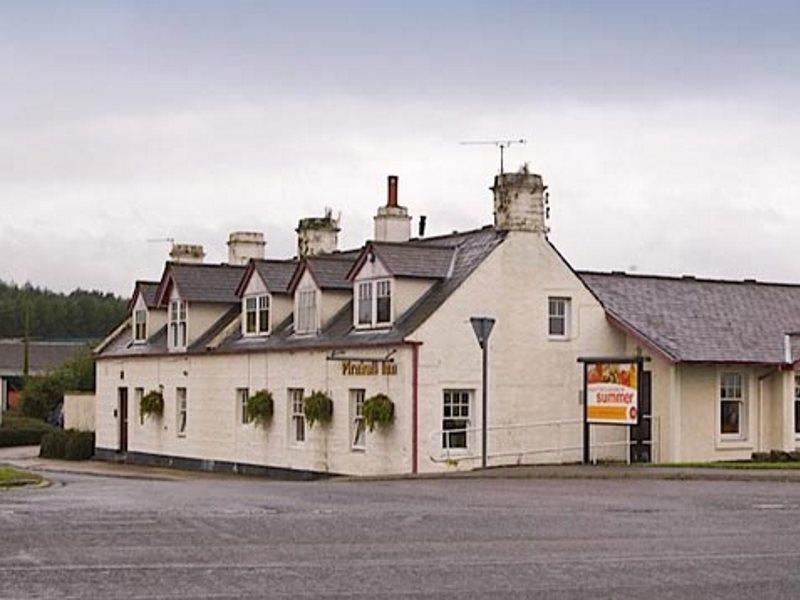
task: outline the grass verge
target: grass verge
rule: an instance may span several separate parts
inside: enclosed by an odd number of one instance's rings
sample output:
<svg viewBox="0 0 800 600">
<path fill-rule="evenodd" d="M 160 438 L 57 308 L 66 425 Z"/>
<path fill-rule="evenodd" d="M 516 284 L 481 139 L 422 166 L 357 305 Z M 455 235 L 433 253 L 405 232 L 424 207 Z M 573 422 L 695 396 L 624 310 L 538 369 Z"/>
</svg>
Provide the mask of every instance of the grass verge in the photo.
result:
<svg viewBox="0 0 800 600">
<path fill-rule="evenodd" d="M 39 484 L 43 481 L 42 477 L 33 473 L 21 470 L 8 466 L 0 465 L 0 489 L 25 485 Z"/>
</svg>

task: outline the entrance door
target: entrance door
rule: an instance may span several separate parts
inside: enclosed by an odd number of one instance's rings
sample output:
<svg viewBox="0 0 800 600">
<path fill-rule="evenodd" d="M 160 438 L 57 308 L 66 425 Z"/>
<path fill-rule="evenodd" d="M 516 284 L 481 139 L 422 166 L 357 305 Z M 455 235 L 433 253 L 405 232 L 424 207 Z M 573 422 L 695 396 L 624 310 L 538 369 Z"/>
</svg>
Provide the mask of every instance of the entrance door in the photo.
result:
<svg viewBox="0 0 800 600">
<path fill-rule="evenodd" d="M 118 409 L 119 417 L 119 452 L 127 452 L 128 444 L 128 389 L 122 387 L 118 389 L 118 399 L 119 405 Z"/>
<path fill-rule="evenodd" d="M 640 413 L 639 424 L 631 427 L 630 432 L 631 443 L 630 450 L 630 461 L 633 463 L 644 463 L 652 461 L 652 421 L 651 398 L 651 372 L 647 371 L 641 371 L 641 395 L 638 408 Z"/>
</svg>

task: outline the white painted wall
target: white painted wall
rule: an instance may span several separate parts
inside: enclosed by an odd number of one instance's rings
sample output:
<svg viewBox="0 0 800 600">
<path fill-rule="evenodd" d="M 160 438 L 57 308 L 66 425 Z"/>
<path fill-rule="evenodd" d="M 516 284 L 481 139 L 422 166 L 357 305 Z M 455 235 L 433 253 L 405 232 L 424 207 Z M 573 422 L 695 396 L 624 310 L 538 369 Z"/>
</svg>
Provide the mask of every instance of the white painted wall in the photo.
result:
<svg viewBox="0 0 800 600">
<path fill-rule="evenodd" d="M 73 392 L 64 394 L 64 402 L 63 406 L 64 414 L 64 429 L 75 429 L 83 431 L 95 431 L 95 407 L 96 399 L 94 393 L 87 393 Z"/>
</svg>

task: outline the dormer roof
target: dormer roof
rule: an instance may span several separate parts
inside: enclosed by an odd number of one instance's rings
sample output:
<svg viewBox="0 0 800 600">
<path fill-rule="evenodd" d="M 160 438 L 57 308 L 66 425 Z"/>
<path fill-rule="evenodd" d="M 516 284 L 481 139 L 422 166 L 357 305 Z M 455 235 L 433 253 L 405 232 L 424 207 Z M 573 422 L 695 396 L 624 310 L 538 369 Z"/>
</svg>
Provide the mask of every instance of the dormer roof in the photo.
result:
<svg viewBox="0 0 800 600">
<path fill-rule="evenodd" d="M 244 293 L 254 273 L 257 273 L 265 285 L 268 291 L 273 294 L 289 294 L 289 285 L 298 266 L 298 259 L 282 260 L 252 259 L 249 262 L 236 290 L 236 296 L 240 298 Z"/>
<path fill-rule="evenodd" d="M 149 281 L 137 280 L 135 283 L 134 290 L 128 305 L 128 311 L 130 312 L 133 308 L 139 296 L 142 296 L 146 306 L 149 310 L 157 307 L 157 294 L 159 286 L 159 281 Z"/>
<path fill-rule="evenodd" d="M 304 273 L 308 271 L 319 289 L 352 290 L 352 284 L 346 277 L 353 264 L 353 255 L 348 256 L 336 255 L 319 255 L 302 259 L 298 265 L 292 277 L 289 287 L 290 294 L 294 292 Z"/>
<path fill-rule="evenodd" d="M 236 290 L 247 267 L 222 264 L 183 264 L 168 262 L 158 288 L 157 297 L 158 306 L 164 306 L 168 303 L 171 290 L 174 285 L 178 288 L 181 299 L 191 302 L 218 303 L 238 303 L 239 299 L 236 294 Z"/>
<path fill-rule="evenodd" d="M 377 258 L 390 274 L 395 277 L 406 278 L 441 279 L 447 277 L 452 269 L 456 250 L 453 245 L 434 245 L 430 243 L 418 242 L 373 242 L 368 243 L 363 249 L 349 271 L 347 277 L 351 281 L 355 278 L 365 263 L 373 258 Z"/>
</svg>

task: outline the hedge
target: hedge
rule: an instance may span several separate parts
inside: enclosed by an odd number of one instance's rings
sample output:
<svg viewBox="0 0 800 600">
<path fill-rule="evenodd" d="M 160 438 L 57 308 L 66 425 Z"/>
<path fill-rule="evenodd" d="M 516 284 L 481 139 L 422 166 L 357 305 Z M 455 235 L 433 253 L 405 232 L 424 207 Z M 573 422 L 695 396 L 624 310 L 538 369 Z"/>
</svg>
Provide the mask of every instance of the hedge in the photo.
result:
<svg viewBox="0 0 800 600">
<path fill-rule="evenodd" d="M 3 414 L 3 422 L 0 426 L 0 447 L 5 447 L 31 445 L 38 445 L 45 434 L 54 430 L 54 428 L 43 421 L 32 418 L 18 416 L 10 414 Z"/>
<path fill-rule="evenodd" d="M 70 460 L 85 460 L 91 458 L 94 453 L 94 449 L 95 437 L 93 432 L 89 432 L 74 430 L 56 430 L 47 434 L 42 438 L 40 450 L 40 456 L 44 458 L 54 458 Z"/>
</svg>

